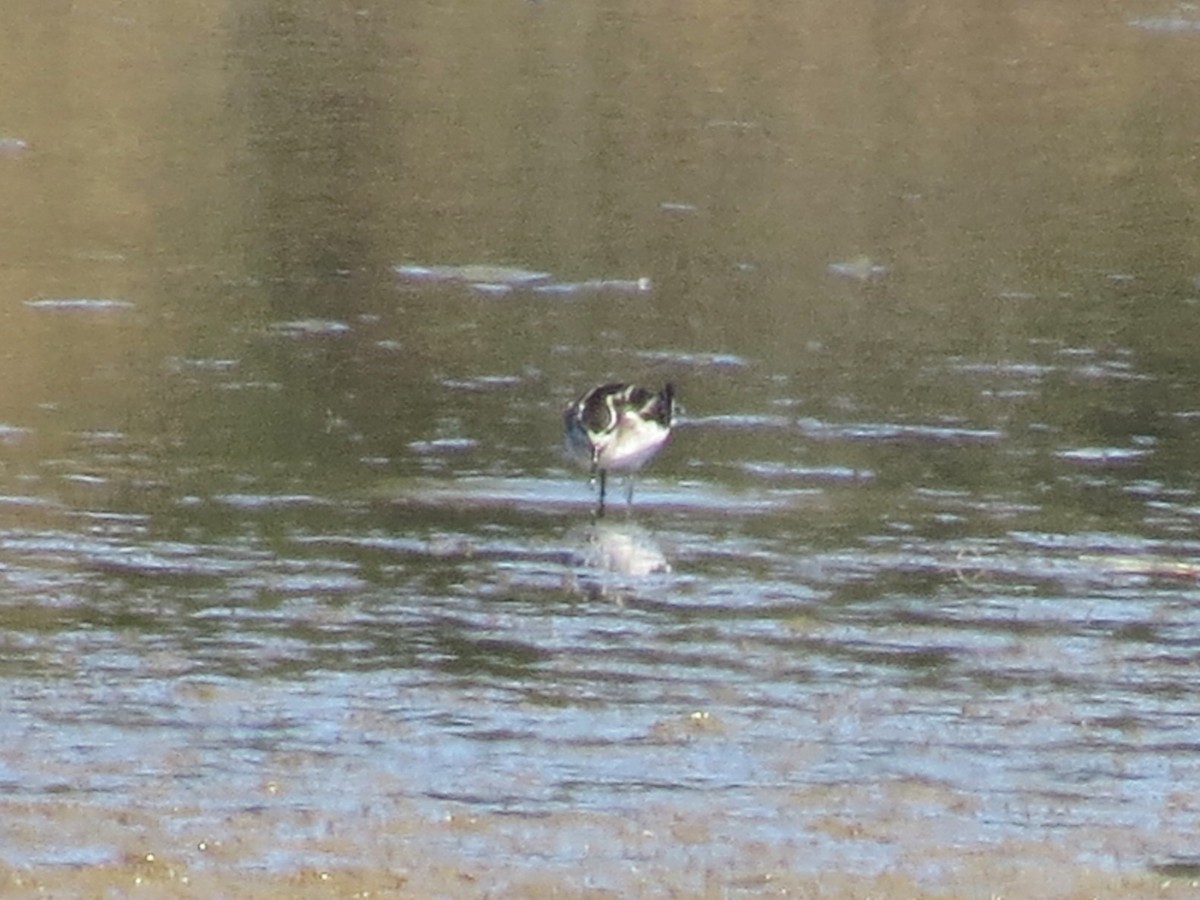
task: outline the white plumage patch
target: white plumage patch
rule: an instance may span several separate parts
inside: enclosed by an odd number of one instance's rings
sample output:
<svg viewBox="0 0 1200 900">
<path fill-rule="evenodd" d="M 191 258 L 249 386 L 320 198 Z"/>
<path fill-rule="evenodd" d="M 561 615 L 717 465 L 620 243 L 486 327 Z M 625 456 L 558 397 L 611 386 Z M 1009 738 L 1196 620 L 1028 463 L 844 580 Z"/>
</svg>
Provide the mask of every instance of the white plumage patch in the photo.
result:
<svg viewBox="0 0 1200 900">
<path fill-rule="evenodd" d="M 593 470 L 635 472 L 657 453 L 669 438 L 674 418 L 673 387 L 669 384 L 659 393 L 633 385 L 614 383 L 591 389 L 569 406 L 564 413 L 565 444 L 570 455 L 582 465 Z"/>
</svg>

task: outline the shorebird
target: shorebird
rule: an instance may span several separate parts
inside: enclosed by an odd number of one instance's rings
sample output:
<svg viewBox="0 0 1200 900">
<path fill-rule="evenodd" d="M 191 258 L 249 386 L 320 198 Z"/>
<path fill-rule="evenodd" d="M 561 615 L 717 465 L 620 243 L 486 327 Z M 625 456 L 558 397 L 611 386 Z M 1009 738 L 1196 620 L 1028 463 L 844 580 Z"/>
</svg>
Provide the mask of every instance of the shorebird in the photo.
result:
<svg viewBox="0 0 1200 900">
<path fill-rule="evenodd" d="M 633 384 L 608 383 L 588 391 L 564 410 L 564 445 L 569 455 L 590 471 L 593 480 L 599 474 L 599 494 L 598 515 L 604 515 L 607 473 L 611 470 L 630 473 L 626 501 L 632 503 L 633 475 L 660 450 L 669 437 L 674 421 L 674 387 L 668 383 L 659 393 Z"/>
</svg>

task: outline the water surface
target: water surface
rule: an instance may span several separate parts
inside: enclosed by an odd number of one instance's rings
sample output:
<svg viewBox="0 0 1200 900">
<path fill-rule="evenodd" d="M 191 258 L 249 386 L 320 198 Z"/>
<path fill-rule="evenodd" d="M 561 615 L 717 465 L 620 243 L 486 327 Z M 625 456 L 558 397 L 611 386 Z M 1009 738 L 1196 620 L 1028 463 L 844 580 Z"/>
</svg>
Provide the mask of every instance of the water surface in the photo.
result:
<svg viewBox="0 0 1200 900">
<path fill-rule="evenodd" d="M 393 869 L 431 854 L 465 870 L 501 859 L 627 894 L 642 871 L 685 892 L 764 890 L 763 873 L 902 872 L 937 886 L 978 853 L 1053 853 L 1057 862 L 1117 871 L 1190 872 L 1200 820 L 1197 577 L 1200 255 L 1194 230 L 1198 36 L 1185 6 L 1069 3 L 966 12 L 953 5 L 667 7 L 510 3 L 486 20 L 447 4 L 344 7 L 34 7 L 0 42 L 10 117 L 0 124 L 0 184 L 7 198 L 0 296 L 0 795 L 8 866 L 102 863 L 153 850 L 193 869 L 335 867 L 366 858 Z M 615 378 L 677 384 L 684 410 L 673 440 L 638 482 L 634 505 L 596 521 L 588 481 L 558 453 L 561 406 L 588 386 Z"/>
</svg>

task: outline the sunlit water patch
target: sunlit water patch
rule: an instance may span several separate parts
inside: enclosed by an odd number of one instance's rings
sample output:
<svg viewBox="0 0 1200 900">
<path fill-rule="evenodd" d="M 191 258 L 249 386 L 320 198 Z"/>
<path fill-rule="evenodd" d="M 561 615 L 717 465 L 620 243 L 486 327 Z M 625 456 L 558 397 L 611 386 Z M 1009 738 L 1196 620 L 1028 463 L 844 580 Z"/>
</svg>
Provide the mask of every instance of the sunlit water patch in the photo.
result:
<svg viewBox="0 0 1200 900">
<path fill-rule="evenodd" d="M 118 312 L 133 309 L 136 304 L 125 300 L 106 298 L 88 298 L 51 298 L 37 299 L 25 301 L 25 305 L 31 309 L 42 311 L 81 312 Z"/>
<path fill-rule="evenodd" d="M 467 378 L 460 377 L 454 378 L 443 378 L 440 382 L 442 386 L 450 389 L 476 392 L 483 391 L 492 391 L 512 388 L 522 383 L 525 379 L 518 375 L 483 375 Z"/>
<path fill-rule="evenodd" d="M 679 424 L 681 428 L 707 428 L 730 429 L 753 431 L 792 428 L 795 420 L 786 416 L 779 415 L 744 413 L 730 413 L 688 418 Z"/>
<path fill-rule="evenodd" d="M 962 426 L 909 423 L 875 422 L 827 422 L 815 419 L 803 418 L 796 424 L 808 436 L 819 439 L 879 441 L 903 441 L 960 444 L 996 443 L 1005 436 L 1000 430 Z"/>
<path fill-rule="evenodd" d="M 1129 20 L 1129 24 L 1134 28 L 1145 31 L 1172 34 L 1189 34 L 1200 33 L 1200 17 L 1179 15 L 1157 16 L 1136 18 Z"/>
<path fill-rule="evenodd" d="M 20 442 L 27 438 L 31 433 L 31 429 L 0 422 L 0 444 L 15 444 Z"/>
<path fill-rule="evenodd" d="M 407 263 L 394 266 L 393 271 L 404 281 L 417 284 L 458 283 L 484 295 L 503 296 L 520 289 L 546 297 L 570 299 L 609 294 L 637 294 L 652 291 L 653 284 L 647 275 L 634 278 L 598 277 L 576 281 L 558 280 L 549 272 L 510 266 L 482 264 L 444 265 L 423 265 Z"/>
<path fill-rule="evenodd" d="M 749 368 L 749 361 L 735 354 L 714 352 L 703 353 L 663 350 L 647 350 L 635 354 L 641 359 L 654 363 L 668 363 L 681 368 L 700 370 L 736 370 Z"/>
<path fill-rule="evenodd" d="M 29 149 L 29 145 L 26 140 L 13 136 L 0 136 L 0 156 L 16 156 L 24 153 Z"/>
<path fill-rule="evenodd" d="M 817 466 L 767 461 L 755 461 L 751 460 L 737 464 L 739 469 L 749 474 L 768 481 L 839 482 L 853 482 L 870 480 L 875 477 L 875 472 L 843 466 Z"/>
<path fill-rule="evenodd" d="M 565 509 L 594 507 L 597 500 L 595 489 L 584 473 L 575 478 L 540 478 L 462 477 L 449 481 L 418 478 L 386 483 L 375 491 L 376 497 L 389 503 L 453 508 L 496 507 L 560 515 Z M 755 490 L 735 491 L 709 483 L 678 482 L 670 483 L 652 477 L 638 477 L 634 482 L 634 502 L 626 509 L 625 493 L 626 481 L 614 476 L 610 485 L 610 504 L 617 514 L 669 510 L 723 511 L 732 514 L 753 514 L 792 503 L 796 495 L 787 491 Z"/>
<path fill-rule="evenodd" d="M 575 282 L 553 282 L 535 286 L 533 292 L 568 297 L 577 297 L 603 293 L 632 294 L 649 292 L 652 288 L 652 281 L 644 276 L 636 279 L 591 279 Z"/>
<path fill-rule="evenodd" d="M 342 335 L 351 331 L 351 326 L 346 322 L 316 318 L 275 322 L 270 324 L 267 329 L 270 333 L 286 337 L 297 338 L 326 337 Z"/>
<path fill-rule="evenodd" d="M 402 278 L 420 281 L 453 281 L 489 285 L 522 285 L 545 281 L 550 278 L 550 273 L 516 267 L 485 264 L 439 265 L 422 265 L 409 263 L 395 266 L 393 271 Z"/>
<path fill-rule="evenodd" d="M 868 257 L 864 256 L 848 260 L 829 263 L 827 269 L 832 274 L 863 282 L 883 279 L 889 272 L 891 268 L 887 265 L 876 261 Z"/>
<path fill-rule="evenodd" d="M 1057 451 L 1056 456 L 1060 459 L 1085 466 L 1099 467 L 1128 465 L 1136 463 L 1144 459 L 1152 453 L 1152 449 L 1140 447 L 1080 447 Z"/>
</svg>

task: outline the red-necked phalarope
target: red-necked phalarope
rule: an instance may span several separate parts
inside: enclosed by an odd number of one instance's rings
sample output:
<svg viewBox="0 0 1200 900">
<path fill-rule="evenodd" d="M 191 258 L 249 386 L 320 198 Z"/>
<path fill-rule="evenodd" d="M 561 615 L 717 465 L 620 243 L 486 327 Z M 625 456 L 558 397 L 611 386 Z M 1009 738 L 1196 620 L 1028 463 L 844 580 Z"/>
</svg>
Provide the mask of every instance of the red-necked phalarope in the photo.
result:
<svg viewBox="0 0 1200 900">
<path fill-rule="evenodd" d="M 633 474 L 658 452 L 668 439 L 674 422 L 674 387 L 669 383 L 658 393 L 635 385 L 611 383 L 591 389 L 564 410 L 564 444 L 569 455 L 590 471 L 593 477 L 599 474 L 600 488 L 598 512 L 602 516 L 604 511 L 607 471 L 630 472 L 626 502 L 632 502 Z"/>
</svg>

